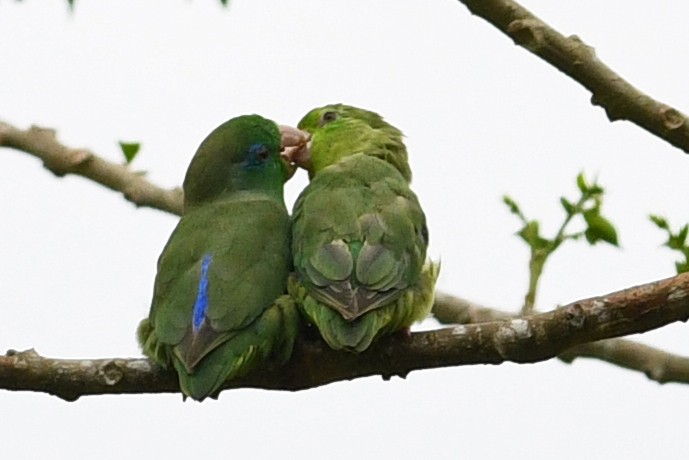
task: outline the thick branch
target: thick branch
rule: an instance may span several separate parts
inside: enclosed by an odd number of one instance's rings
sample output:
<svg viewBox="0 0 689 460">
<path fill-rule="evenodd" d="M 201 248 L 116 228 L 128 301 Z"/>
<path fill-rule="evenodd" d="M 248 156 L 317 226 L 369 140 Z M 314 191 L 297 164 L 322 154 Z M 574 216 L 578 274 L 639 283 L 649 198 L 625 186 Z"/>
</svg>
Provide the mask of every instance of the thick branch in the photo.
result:
<svg viewBox="0 0 689 460">
<path fill-rule="evenodd" d="M 593 48 L 585 44 L 576 36 L 565 37 L 513 0 L 460 0 L 474 14 L 483 18 L 511 38 L 514 42 L 540 57 L 587 88 L 592 94 L 592 103 L 603 107 L 610 121 L 627 120 L 634 123 L 689 154 L 689 121 L 685 115 L 677 110 L 653 99 L 633 86 L 598 59 Z"/>
<path fill-rule="evenodd" d="M 180 214 L 182 210 L 182 189 L 164 190 L 145 179 L 143 175 L 132 170 L 127 166 L 107 161 L 88 150 L 69 148 L 58 142 L 54 130 L 33 126 L 27 130 L 22 130 L 0 121 L 0 146 L 16 149 L 40 158 L 47 169 L 57 176 L 63 176 L 67 174 L 76 174 L 92 180 L 113 190 L 121 192 L 125 198 L 136 205 L 158 209 L 175 214 Z"/>
<path fill-rule="evenodd" d="M 332 351 L 320 342 L 299 342 L 290 363 L 284 367 L 265 371 L 231 383 L 226 388 L 247 387 L 286 390 L 301 390 L 339 381 L 381 374 L 385 379 L 395 375 L 403 376 L 414 370 L 473 364 L 499 364 L 504 362 L 531 363 L 543 361 L 559 355 L 571 347 L 598 340 L 651 330 L 676 321 L 686 321 L 689 317 L 689 273 L 599 297 L 578 301 L 550 312 L 528 317 L 457 326 L 429 332 L 414 333 L 410 340 L 397 335 L 382 340 L 365 353 L 358 355 Z M 34 351 L 12 352 L 0 359 L 0 388 L 46 392 L 72 401 L 83 395 L 122 393 L 153 393 L 178 391 L 174 376 L 142 359 L 59 360 L 40 357 Z"/>
<path fill-rule="evenodd" d="M 57 394 L 66 399 L 74 399 L 80 395 L 110 392 L 152 392 L 175 391 L 177 387 L 174 377 L 154 367 L 146 360 L 49 360 L 28 351 L 0 358 L 0 387 L 19 390 L 34 390 Z M 79 174 L 116 191 L 122 192 L 129 200 L 140 206 L 148 206 L 178 215 L 182 208 L 182 193 L 177 189 L 169 191 L 158 187 L 124 166 L 108 162 L 87 151 L 69 148 L 57 142 L 53 130 L 32 127 L 25 132 L 0 121 L 0 146 L 18 149 L 42 159 L 47 168 L 59 176 L 69 173 Z M 557 357 L 569 363 L 578 356 L 600 359 L 627 368 L 641 371 L 651 378 L 660 382 L 673 381 L 689 383 L 689 364 L 686 358 L 669 354 L 653 348 L 623 340 L 578 345 Z M 466 324 L 505 320 L 513 316 L 440 293 L 436 297 L 434 315 L 443 322 Z M 250 386 L 277 388 L 284 378 L 276 372 L 263 378 L 253 377 L 255 383 L 245 382 Z M 335 373 L 332 381 L 376 374 L 401 374 L 405 372 L 382 368 L 377 372 L 359 374 L 352 371 L 350 376 Z M 318 353 L 334 353 L 327 350 L 305 352 L 314 346 L 304 345 L 298 348 L 295 358 L 301 354 L 308 357 Z M 46 386 L 45 379 L 52 373 L 56 373 L 61 377 Z M 313 387 L 329 382 L 315 377 Z M 290 385 L 285 385 L 285 389 L 294 389 L 295 378 L 290 378 Z M 341 360 L 346 358 L 336 354 L 335 362 L 342 366 Z M 433 367 L 421 362 L 417 368 Z M 109 381 L 116 381 L 118 385 L 112 386 Z M 454 365 L 467 364 L 457 361 Z M 427 340 L 435 341 L 432 335 Z M 359 366 L 358 360 L 353 366 Z M 298 367 L 300 373 L 305 370 Z"/>
<path fill-rule="evenodd" d="M 581 357 L 598 359 L 628 369 L 644 373 L 649 379 L 662 383 L 674 382 L 679 383 L 689 383 L 689 358 L 677 355 L 649 346 L 623 339 L 608 339 L 604 340 L 577 345 L 556 356 L 562 361 L 570 364 L 577 358 Z M 512 314 L 482 306 L 467 300 L 439 293 L 436 298 L 433 310 L 434 316 L 443 324 L 468 324 L 512 318 L 519 318 L 517 314 Z"/>
</svg>

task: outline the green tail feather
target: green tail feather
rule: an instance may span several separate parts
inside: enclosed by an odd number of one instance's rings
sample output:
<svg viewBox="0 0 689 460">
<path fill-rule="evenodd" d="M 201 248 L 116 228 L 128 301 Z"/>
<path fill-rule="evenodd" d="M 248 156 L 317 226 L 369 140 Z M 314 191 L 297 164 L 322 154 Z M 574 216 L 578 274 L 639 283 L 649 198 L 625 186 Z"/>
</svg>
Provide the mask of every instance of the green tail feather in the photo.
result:
<svg viewBox="0 0 689 460">
<path fill-rule="evenodd" d="M 358 353 L 367 349 L 381 331 L 389 315 L 384 314 L 383 310 L 391 310 L 386 307 L 370 312 L 351 322 L 346 321 L 337 311 L 321 304 L 307 294 L 302 305 L 302 310 L 312 323 L 317 326 L 323 338 L 331 348 Z"/>
<path fill-rule="evenodd" d="M 246 373 L 255 361 L 259 352 L 256 342 L 258 338 L 252 331 L 248 330 L 242 332 L 219 346 L 202 359 L 192 374 L 188 373 L 183 363 L 174 356 L 172 360 L 179 377 L 179 384 L 183 393 L 195 400 L 200 401 L 209 396 L 215 397 L 218 390 L 225 381 Z"/>
<path fill-rule="evenodd" d="M 171 361 L 178 374 L 180 388 L 185 395 L 200 402 L 207 397 L 216 397 L 222 385 L 227 381 L 245 375 L 256 367 L 256 365 L 272 357 L 280 365 L 290 358 L 299 329 L 299 315 L 293 300 L 284 294 L 253 323 L 222 343 L 202 359 L 192 373 L 188 372 L 183 363 L 173 354 L 169 357 L 170 347 L 159 342 L 147 319 L 142 321 L 137 332 L 144 354 L 167 368 Z"/>
<path fill-rule="evenodd" d="M 278 298 L 274 305 L 268 309 L 252 324 L 216 348 L 201 361 L 192 374 L 187 373 L 182 363 L 176 359 L 172 359 L 179 376 L 180 386 L 184 394 L 198 401 L 210 396 L 215 396 L 222 385 L 227 381 L 245 375 L 270 357 L 274 357 L 278 363 L 282 364 L 291 356 L 299 325 L 299 316 L 293 301 L 286 295 Z"/>
<path fill-rule="evenodd" d="M 307 289 L 294 277 L 290 278 L 289 285 L 289 292 L 296 300 L 305 316 L 318 328 L 323 338 L 331 348 L 357 353 L 364 351 L 380 336 L 397 331 L 425 318 L 429 315 L 433 304 L 436 280 L 439 274 L 440 264 L 428 261 L 424 266 L 418 283 L 413 287 L 408 289 L 398 298 L 393 302 L 370 312 L 351 322 L 346 320 L 335 310 L 322 304 L 309 295 Z"/>
</svg>

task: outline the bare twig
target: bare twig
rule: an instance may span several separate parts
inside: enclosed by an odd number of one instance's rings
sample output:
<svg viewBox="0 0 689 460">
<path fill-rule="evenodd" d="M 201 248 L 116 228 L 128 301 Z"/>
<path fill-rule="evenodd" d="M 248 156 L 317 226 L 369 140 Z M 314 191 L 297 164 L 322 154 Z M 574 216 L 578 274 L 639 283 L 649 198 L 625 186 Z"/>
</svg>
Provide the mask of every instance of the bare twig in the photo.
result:
<svg viewBox="0 0 689 460">
<path fill-rule="evenodd" d="M 483 306 L 465 299 L 438 292 L 436 295 L 432 313 L 438 321 L 444 324 L 467 324 L 487 322 L 518 318 L 518 315 Z"/>
<path fill-rule="evenodd" d="M 0 121 L 0 146 L 16 149 L 40 158 L 47 169 L 57 176 L 72 174 L 80 175 L 115 191 L 121 192 L 127 200 L 138 206 L 149 207 L 180 215 L 182 209 L 182 189 L 165 190 L 151 183 L 140 174 L 123 165 L 107 161 L 88 150 L 69 148 L 58 142 L 54 130 L 33 126 L 27 130 L 19 129 Z"/>
<path fill-rule="evenodd" d="M 634 123 L 689 154 L 689 121 L 685 115 L 674 108 L 653 99 L 633 86 L 598 59 L 593 48 L 587 45 L 577 36 L 565 37 L 513 0 L 460 0 L 472 13 L 488 21 L 518 44 L 549 63 L 587 88 L 592 94 L 592 104 L 603 107 L 610 121 L 627 120 Z"/>
<path fill-rule="evenodd" d="M 579 357 L 595 358 L 628 369 L 642 372 L 650 379 L 662 383 L 674 382 L 679 383 L 689 383 L 689 358 L 677 355 L 649 346 L 623 339 L 609 339 L 601 341 L 582 344 L 573 347 L 558 356 L 562 361 L 570 363 Z"/>
<path fill-rule="evenodd" d="M 675 277 L 635 287 L 604 296 L 578 301 L 550 312 L 523 318 L 501 320 L 477 324 L 460 325 L 435 331 L 415 333 L 410 339 L 396 335 L 382 339 L 366 352 L 359 355 L 333 351 L 320 342 L 299 342 L 290 363 L 282 368 L 270 369 L 230 383 L 225 388 L 248 387 L 296 391 L 339 381 L 381 374 L 386 379 L 396 375 L 402 377 L 414 370 L 473 364 L 499 364 L 505 362 L 532 363 L 546 360 L 559 355 L 571 347 L 598 340 L 651 330 L 676 321 L 686 321 L 689 317 L 689 273 Z M 71 401 L 83 395 L 121 393 L 154 393 L 178 391 L 174 376 L 142 359 L 61 360 L 44 358 L 32 351 L 12 352 L 0 359 L 0 389 L 42 391 Z"/>
</svg>

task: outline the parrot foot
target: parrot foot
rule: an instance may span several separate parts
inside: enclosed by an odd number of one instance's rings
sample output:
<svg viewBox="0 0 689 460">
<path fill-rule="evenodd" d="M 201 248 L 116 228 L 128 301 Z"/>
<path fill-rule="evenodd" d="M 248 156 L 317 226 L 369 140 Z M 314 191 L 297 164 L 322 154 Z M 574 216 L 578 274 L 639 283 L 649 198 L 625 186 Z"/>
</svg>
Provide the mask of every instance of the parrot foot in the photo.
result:
<svg viewBox="0 0 689 460">
<path fill-rule="evenodd" d="M 407 326 L 399 330 L 396 334 L 406 343 L 410 343 L 412 340 L 412 334 L 410 329 L 411 328 Z"/>
</svg>

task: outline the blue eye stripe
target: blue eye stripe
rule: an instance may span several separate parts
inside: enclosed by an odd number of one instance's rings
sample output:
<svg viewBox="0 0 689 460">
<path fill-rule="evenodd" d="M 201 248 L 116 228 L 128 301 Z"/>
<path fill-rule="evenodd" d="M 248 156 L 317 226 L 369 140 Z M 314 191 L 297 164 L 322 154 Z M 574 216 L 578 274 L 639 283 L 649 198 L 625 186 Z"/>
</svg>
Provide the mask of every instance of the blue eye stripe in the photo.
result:
<svg viewBox="0 0 689 460">
<path fill-rule="evenodd" d="M 255 157 L 259 153 L 265 150 L 267 150 L 265 146 L 261 143 L 255 143 L 250 146 L 249 151 L 250 155 Z"/>
<path fill-rule="evenodd" d="M 202 264 L 196 301 L 193 308 L 192 321 L 193 332 L 196 333 L 204 323 L 206 313 L 208 306 L 208 271 L 212 258 L 213 257 L 209 254 L 204 257 Z"/>
</svg>

